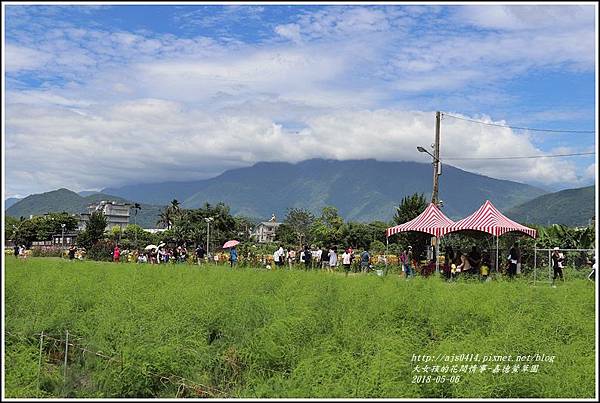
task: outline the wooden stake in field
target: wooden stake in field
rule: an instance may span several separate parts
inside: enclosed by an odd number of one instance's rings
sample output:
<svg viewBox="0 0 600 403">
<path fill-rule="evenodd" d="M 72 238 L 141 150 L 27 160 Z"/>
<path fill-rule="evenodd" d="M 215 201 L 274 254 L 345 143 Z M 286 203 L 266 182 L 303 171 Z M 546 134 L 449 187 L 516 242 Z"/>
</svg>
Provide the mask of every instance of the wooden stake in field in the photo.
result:
<svg viewBox="0 0 600 403">
<path fill-rule="evenodd" d="M 68 347 L 69 343 L 68 338 L 69 340 L 69 333 L 67 329 L 66 334 L 65 350 L 64 365 L 64 377 L 63 382 L 65 386 L 66 384 L 67 367 Z"/>
<path fill-rule="evenodd" d="M 37 385 L 38 393 L 40 390 L 40 384 L 41 370 L 42 360 L 43 342 L 44 332 L 42 331 L 40 335 L 40 342 L 39 355 L 38 374 L 38 381 Z"/>
</svg>

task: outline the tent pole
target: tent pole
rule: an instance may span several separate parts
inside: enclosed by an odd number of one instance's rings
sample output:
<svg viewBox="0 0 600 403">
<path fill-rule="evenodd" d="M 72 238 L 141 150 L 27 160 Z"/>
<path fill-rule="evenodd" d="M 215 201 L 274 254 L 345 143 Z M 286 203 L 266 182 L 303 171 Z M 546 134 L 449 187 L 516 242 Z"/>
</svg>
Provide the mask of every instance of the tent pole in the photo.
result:
<svg viewBox="0 0 600 403">
<path fill-rule="evenodd" d="M 388 266 L 388 253 L 389 241 L 389 237 L 386 237 L 386 245 L 385 260 L 384 258 L 385 264 L 385 273 L 387 276 Z"/>
<path fill-rule="evenodd" d="M 500 236 L 496 235 L 496 262 L 495 269 L 497 275 L 499 271 L 499 237 Z"/>
<path fill-rule="evenodd" d="M 436 237 L 436 251 L 435 255 L 436 261 L 436 274 L 439 274 L 439 239 L 440 238 Z"/>
</svg>

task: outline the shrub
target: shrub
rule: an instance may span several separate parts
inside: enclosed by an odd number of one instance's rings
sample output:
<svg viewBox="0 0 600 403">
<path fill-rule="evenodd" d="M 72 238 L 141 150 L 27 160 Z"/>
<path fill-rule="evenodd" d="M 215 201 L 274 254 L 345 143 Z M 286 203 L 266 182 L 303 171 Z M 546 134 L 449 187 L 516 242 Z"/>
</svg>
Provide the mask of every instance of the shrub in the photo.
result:
<svg viewBox="0 0 600 403">
<path fill-rule="evenodd" d="M 112 256 L 115 245 L 115 242 L 110 240 L 100 240 L 93 245 L 87 252 L 87 258 L 89 259 L 101 261 L 108 261 L 112 260 Z"/>
<path fill-rule="evenodd" d="M 37 246 L 31 248 L 31 252 L 33 257 L 63 257 L 64 253 L 62 248 L 55 246 Z"/>
</svg>

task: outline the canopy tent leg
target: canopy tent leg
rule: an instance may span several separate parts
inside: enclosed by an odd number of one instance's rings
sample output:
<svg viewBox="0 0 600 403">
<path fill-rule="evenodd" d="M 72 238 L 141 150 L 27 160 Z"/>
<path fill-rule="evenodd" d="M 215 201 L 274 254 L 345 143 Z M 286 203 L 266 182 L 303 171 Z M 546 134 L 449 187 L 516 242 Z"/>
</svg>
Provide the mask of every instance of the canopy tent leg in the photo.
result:
<svg viewBox="0 0 600 403">
<path fill-rule="evenodd" d="M 387 275 L 387 269 L 388 261 L 387 263 L 388 257 L 389 239 L 389 237 L 386 237 L 386 243 L 385 260 L 384 258 L 385 264 L 385 269 Z"/>
<path fill-rule="evenodd" d="M 496 273 L 498 273 L 499 263 L 499 237 L 500 236 L 496 235 L 496 260 L 495 269 Z"/>
<path fill-rule="evenodd" d="M 436 274 L 439 274 L 439 238 L 437 237 L 435 237 L 436 241 L 435 255 L 436 263 Z"/>
</svg>

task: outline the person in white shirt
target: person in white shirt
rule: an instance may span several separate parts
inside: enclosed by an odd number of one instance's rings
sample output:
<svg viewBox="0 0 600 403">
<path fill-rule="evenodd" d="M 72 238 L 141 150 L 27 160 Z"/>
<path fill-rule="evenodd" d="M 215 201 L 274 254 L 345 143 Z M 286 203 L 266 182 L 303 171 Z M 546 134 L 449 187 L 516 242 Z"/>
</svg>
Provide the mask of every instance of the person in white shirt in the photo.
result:
<svg viewBox="0 0 600 403">
<path fill-rule="evenodd" d="M 287 258 L 289 269 L 292 269 L 292 266 L 295 261 L 296 253 L 294 249 L 290 248 L 289 247 L 287 254 Z"/>
<path fill-rule="evenodd" d="M 344 269 L 346 277 L 350 271 L 352 254 L 351 254 L 349 249 L 346 249 L 342 255 L 342 262 Z"/>
<path fill-rule="evenodd" d="M 285 253 L 283 247 L 281 246 L 276 250 L 273 256 L 275 264 L 280 267 L 283 266 L 285 257 Z"/>
<path fill-rule="evenodd" d="M 333 272 L 334 269 L 337 265 L 337 257 L 336 248 L 334 247 L 332 247 L 329 251 L 328 255 L 329 259 L 329 266 L 328 270 L 329 272 Z"/>
<path fill-rule="evenodd" d="M 596 260 L 594 255 L 590 263 L 592 263 L 591 267 L 592 269 L 588 276 L 588 279 L 591 281 L 595 281 L 595 274 L 597 265 Z"/>
</svg>

